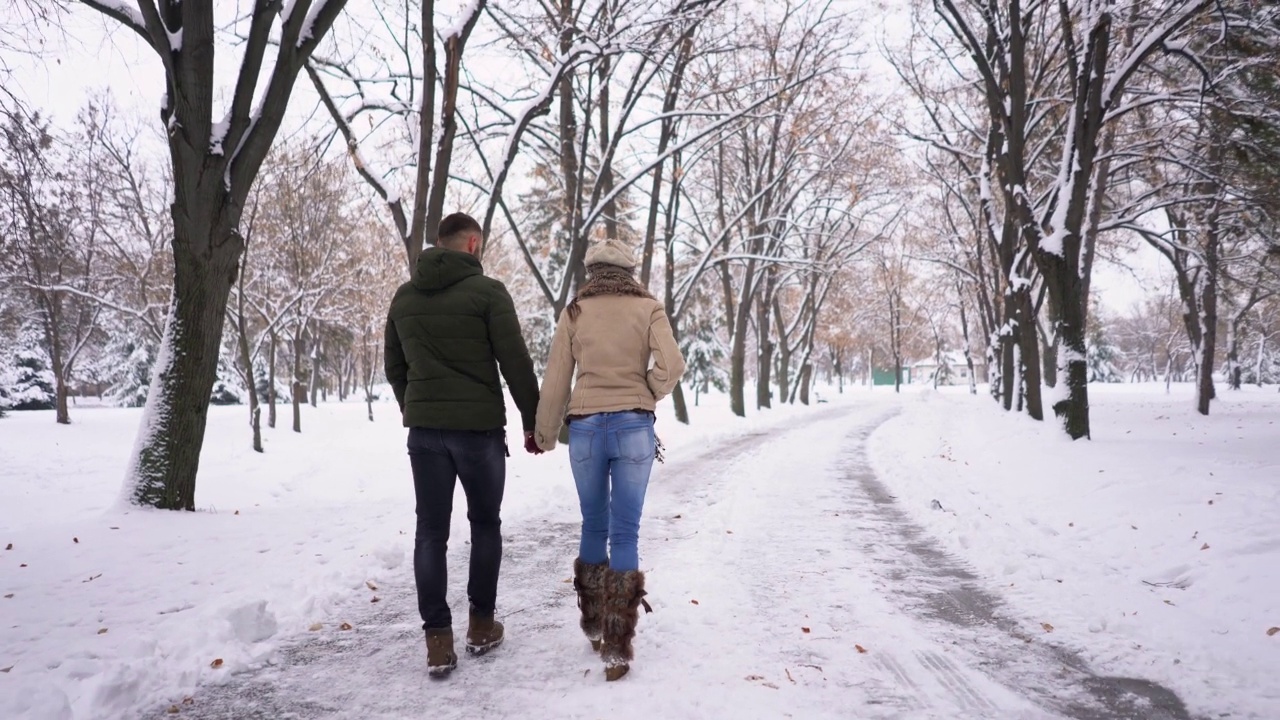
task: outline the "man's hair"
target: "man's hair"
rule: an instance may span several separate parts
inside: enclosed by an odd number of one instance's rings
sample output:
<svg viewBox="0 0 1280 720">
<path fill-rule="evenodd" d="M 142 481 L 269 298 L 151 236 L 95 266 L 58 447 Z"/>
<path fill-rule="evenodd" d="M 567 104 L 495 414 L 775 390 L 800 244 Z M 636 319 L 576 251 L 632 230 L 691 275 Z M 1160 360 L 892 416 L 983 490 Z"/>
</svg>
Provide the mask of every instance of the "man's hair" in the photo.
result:
<svg viewBox="0 0 1280 720">
<path fill-rule="evenodd" d="M 442 247 L 453 249 L 460 249 L 465 246 L 466 239 L 473 235 L 482 235 L 482 229 L 480 225 L 474 218 L 467 214 L 458 212 L 448 215 L 441 221 L 437 235 L 437 244 Z"/>
</svg>

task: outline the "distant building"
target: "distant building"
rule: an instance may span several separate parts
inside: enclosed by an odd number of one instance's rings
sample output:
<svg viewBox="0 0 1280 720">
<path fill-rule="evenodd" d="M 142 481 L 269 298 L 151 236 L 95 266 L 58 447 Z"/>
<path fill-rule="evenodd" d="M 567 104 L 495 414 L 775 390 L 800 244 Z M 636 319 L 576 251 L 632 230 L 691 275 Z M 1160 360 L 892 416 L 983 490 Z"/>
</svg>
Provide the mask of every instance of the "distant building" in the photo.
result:
<svg viewBox="0 0 1280 720">
<path fill-rule="evenodd" d="M 916 384 L 933 384 L 935 374 L 941 373 L 938 380 L 938 385 L 963 385 L 969 383 L 969 370 L 962 351 L 951 350 L 943 354 L 943 361 L 940 365 L 936 356 L 910 363 L 909 381 L 904 367 L 904 383 L 909 382 Z M 987 383 L 987 369 L 984 357 L 975 353 L 972 357 L 974 372 L 977 383 Z"/>
</svg>

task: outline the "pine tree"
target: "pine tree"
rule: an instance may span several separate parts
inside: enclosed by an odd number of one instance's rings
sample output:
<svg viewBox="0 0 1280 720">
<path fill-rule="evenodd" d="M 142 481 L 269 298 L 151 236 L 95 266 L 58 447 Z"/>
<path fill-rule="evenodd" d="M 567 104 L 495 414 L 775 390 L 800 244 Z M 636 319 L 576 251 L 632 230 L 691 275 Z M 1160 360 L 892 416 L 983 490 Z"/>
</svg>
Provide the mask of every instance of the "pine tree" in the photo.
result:
<svg viewBox="0 0 1280 720">
<path fill-rule="evenodd" d="M 52 410 L 56 405 L 55 377 L 49 368 L 47 359 L 39 350 L 28 347 L 16 351 L 10 367 L 0 371 L 0 384 L 4 397 L 3 403 L 10 409 L 22 411 L 29 410 Z"/>
</svg>

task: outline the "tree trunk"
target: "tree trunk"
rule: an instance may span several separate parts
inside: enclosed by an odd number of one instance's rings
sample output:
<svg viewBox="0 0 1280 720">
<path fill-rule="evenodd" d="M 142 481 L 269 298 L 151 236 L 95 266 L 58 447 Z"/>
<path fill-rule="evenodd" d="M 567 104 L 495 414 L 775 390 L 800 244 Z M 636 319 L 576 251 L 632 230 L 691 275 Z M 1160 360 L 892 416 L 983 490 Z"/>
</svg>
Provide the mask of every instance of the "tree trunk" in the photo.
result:
<svg viewBox="0 0 1280 720">
<path fill-rule="evenodd" d="M 1022 390 L 1026 411 L 1034 420 L 1043 420 L 1044 416 L 1043 407 L 1039 351 L 1039 340 L 1034 319 L 1034 308 L 1029 288 L 1017 291 L 1016 295 L 1020 300 L 1020 312 L 1021 345 L 1019 353 L 1022 367 L 1018 368 L 1018 373 L 1022 380 Z"/>
<path fill-rule="evenodd" d="M 242 369 L 242 377 L 246 382 L 247 391 L 249 396 L 249 410 L 252 438 L 252 449 L 256 452 L 260 453 L 264 452 L 261 435 L 260 419 L 261 415 L 244 315 L 243 306 L 243 286 L 241 286 L 239 307 L 236 317 L 236 328 L 239 363 Z"/>
<path fill-rule="evenodd" d="M 1236 315 L 1229 324 L 1226 343 L 1226 370 L 1228 385 L 1231 390 L 1240 390 L 1242 382 L 1242 368 L 1239 361 L 1238 338 L 1238 326 L 1242 316 Z"/>
<path fill-rule="evenodd" d="M 1077 286 L 1073 278 L 1063 278 L 1061 273 L 1055 273 L 1051 281 L 1059 286 L 1051 286 L 1050 293 L 1057 292 L 1057 301 L 1061 314 L 1056 332 L 1059 345 L 1059 358 L 1058 365 L 1060 377 L 1066 384 L 1066 396 L 1054 404 L 1053 409 L 1071 439 L 1090 438 L 1088 391 L 1088 374 L 1086 340 L 1082 304 L 1075 294 Z"/>
<path fill-rule="evenodd" d="M 270 333 L 268 360 L 268 427 L 274 429 L 276 425 L 277 414 L 276 409 L 277 398 L 276 391 L 277 334 L 273 328 Z"/>
<path fill-rule="evenodd" d="M 306 387 L 301 381 L 302 358 L 304 342 L 300 332 L 293 338 L 293 364 L 292 401 L 293 419 L 292 430 L 297 433 L 301 433 L 301 407 L 306 391 Z"/>
<path fill-rule="evenodd" d="M 800 384 L 799 395 L 801 404 L 808 406 L 810 403 L 810 390 L 813 372 L 813 367 L 811 363 L 807 363 L 802 366 L 799 380 Z"/>
<path fill-rule="evenodd" d="M 311 407 L 315 408 L 317 405 L 317 400 L 320 390 L 321 381 L 320 362 L 320 340 L 315 328 L 313 328 L 310 356 L 311 365 L 309 381 L 309 399 Z"/>
<path fill-rule="evenodd" d="M 1215 397 L 1213 374 L 1215 363 L 1219 259 L 1216 222 L 1215 217 L 1207 233 L 1204 250 L 1204 266 L 1199 277 L 1200 312 L 1198 318 L 1200 326 L 1200 343 L 1197 349 L 1197 411 L 1204 416 L 1210 413 L 1210 403 Z"/>
<path fill-rule="evenodd" d="M 234 232 L 216 230 L 220 223 L 200 223 L 188 217 L 175 217 L 175 283 L 169 313 L 150 384 L 144 417 L 130 468 L 131 498 L 136 504 L 164 509 L 194 510 L 194 492 L 212 388 L 215 382 L 226 308 L 244 243 Z M 183 234 L 203 227 L 210 237 L 199 239 Z M 181 212 L 175 204 L 174 214 Z"/>
<path fill-rule="evenodd" d="M 740 310 L 737 314 L 736 325 L 730 353 L 730 396 L 731 410 L 736 416 L 745 417 L 745 365 L 746 317 Z"/>
<path fill-rule="evenodd" d="M 686 425 L 690 424 L 690 417 L 682 383 L 678 383 L 672 393 L 672 398 L 677 421 Z"/>
<path fill-rule="evenodd" d="M 59 372 L 55 374 L 55 396 L 56 422 L 59 424 L 69 425 L 71 421 L 69 417 L 68 400 L 69 395 L 65 373 Z"/>
<path fill-rule="evenodd" d="M 757 401 L 757 409 L 771 408 L 771 378 L 775 345 L 771 338 L 772 330 L 770 319 L 769 299 L 763 298 L 757 304 L 757 375 L 756 379 Z"/>
</svg>

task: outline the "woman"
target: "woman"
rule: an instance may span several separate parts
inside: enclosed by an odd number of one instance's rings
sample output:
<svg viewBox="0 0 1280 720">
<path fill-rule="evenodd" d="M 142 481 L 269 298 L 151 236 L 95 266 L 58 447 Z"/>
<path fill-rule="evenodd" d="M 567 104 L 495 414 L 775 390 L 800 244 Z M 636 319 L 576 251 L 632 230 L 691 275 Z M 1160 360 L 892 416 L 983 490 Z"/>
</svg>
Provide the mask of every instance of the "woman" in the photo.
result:
<svg viewBox="0 0 1280 720">
<path fill-rule="evenodd" d="M 632 276 L 637 260 L 619 241 L 607 240 L 589 247 L 585 259 L 588 281 L 562 313 L 555 331 L 538 407 L 535 440 L 540 449 L 553 450 L 563 422 L 568 422 L 569 452 L 582 513 L 582 532 L 574 579 L 581 613 L 581 628 L 606 663 L 606 680 L 615 681 L 628 672 L 639 607 L 644 601 L 644 575 L 639 569 L 637 544 L 640 516 L 655 455 L 654 414 L 655 404 L 674 389 L 686 367 L 664 309 Z"/>
</svg>

